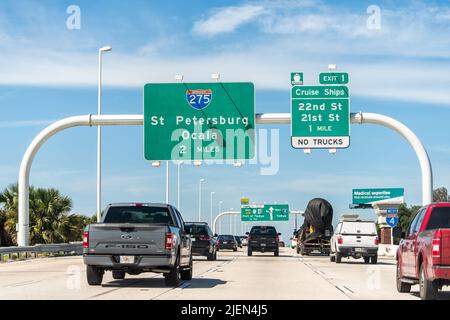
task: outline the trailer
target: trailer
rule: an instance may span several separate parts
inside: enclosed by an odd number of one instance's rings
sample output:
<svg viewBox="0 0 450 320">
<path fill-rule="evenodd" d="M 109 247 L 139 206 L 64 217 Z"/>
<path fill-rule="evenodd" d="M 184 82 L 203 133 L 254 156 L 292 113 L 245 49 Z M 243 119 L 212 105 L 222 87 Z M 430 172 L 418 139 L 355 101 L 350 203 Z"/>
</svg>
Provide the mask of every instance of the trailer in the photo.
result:
<svg viewBox="0 0 450 320">
<path fill-rule="evenodd" d="M 298 254 L 304 255 L 308 255 L 315 251 L 326 256 L 330 254 L 330 242 L 333 231 L 332 223 L 333 213 L 333 209 L 331 205 L 327 200 L 320 198 L 314 198 L 309 202 L 305 211 L 305 219 L 303 225 L 298 231 L 297 235 L 298 239 L 296 250 Z"/>
</svg>

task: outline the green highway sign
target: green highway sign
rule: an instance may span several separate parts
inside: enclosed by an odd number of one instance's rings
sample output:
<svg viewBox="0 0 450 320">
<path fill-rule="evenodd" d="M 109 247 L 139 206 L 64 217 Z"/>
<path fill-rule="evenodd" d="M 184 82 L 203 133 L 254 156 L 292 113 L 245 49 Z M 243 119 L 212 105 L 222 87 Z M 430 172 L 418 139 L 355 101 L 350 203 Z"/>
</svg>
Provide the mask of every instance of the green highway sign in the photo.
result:
<svg viewBox="0 0 450 320">
<path fill-rule="evenodd" d="M 263 205 L 259 205 L 241 206 L 241 220 L 244 221 L 289 221 L 289 206 L 286 204 L 267 204 Z"/>
<path fill-rule="evenodd" d="M 349 91 L 347 86 L 292 86 L 291 91 L 291 143 L 294 148 L 302 149 L 323 148 L 327 149 L 334 148 L 347 148 L 350 143 L 350 112 Z"/>
<path fill-rule="evenodd" d="M 229 83 L 216 82 L 212 83 L 153 83 L 144 85 L 144 156 L 146 160 L 227 160 L 250 159 L 254 158 L 255 152 L 255 96 L 253 83 Z"/>
<path fill-rule="evenodd" d="M 303 83 L 303 73 L 301 72 L 292 72 L 291 75 L 291 84 L 292 86 L 297 85 L 302 85 Z"/>
<path fill-rule="evenodd" d="M 349 80 L 349 78 L 348 73 L 335 73 L 329 72 L 331 73 L 320 73 L 319 76 L 319 83 L 322 84 L 339 84 L 343 85 L 344 84 L 348 84 Z"/>
<path fill-rule="evenodd" d="M 382 202 L 389 203 L 398 203 L 400 204 L 404 202 L 404 188 L 376 188 L 372 189 L 352 189 L 352 204 L 363 204 L 384 203 Z"/>
</svg>

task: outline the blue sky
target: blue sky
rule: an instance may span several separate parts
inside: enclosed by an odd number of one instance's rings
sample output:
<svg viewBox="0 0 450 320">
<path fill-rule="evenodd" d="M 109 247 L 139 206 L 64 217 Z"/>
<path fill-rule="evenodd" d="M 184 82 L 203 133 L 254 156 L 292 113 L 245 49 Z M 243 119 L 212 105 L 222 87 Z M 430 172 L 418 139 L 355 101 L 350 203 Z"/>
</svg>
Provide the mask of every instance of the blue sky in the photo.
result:
<svg viewBox="0 0 450 320">
<path fill-rule="evenodd" d="M 328 63 L 337 63 L 338 70 L 350 72 L 351 110 L 386 114 L 400 120 L 412 129 L 424 143 L 432 161 L 435 187 L 450 186 L 450 152 L 448 120 L 450 116 L 450 1 L 376 1 L 381 13 L 380 29 L 369 29 L 367 25 L 369 1 L 340 1 L 338 5 L 331 1 L 156 1 L 11 1 L 3 0 L 0 5 L 0 135 L 2 139 L 0 158 L 0 188 L 16 181 L 21 157 L 34 136 L 52 121 L 73 115 L 97 113 L 97 49 L 110 44 L 114 49 L 104 57 L 104 80 L 103 109 L 106 114 L 142 114 L 142 88 L 146 82 L 171 82 L 175 74 L 182 73 L 187 81 L 209 81 L 211 72 L 220 72 L 223 81 L 252 81 L 256 85 L 256 112 L 289 112 L 289 72 L 303 70 L 307 84 L 317 84 L 317 74 L 327 70 Z M 322 150 L 307 156 L 290 147 L 290 129 L 288 125 L 276 126 L 259 125 L 261 129 L 280 129 L 280 169 L 276 176 L 260 176 L 260 166 L 182 166 L 181 209 L 187 220 L 195 219 L 198 208 L 198 179 L 205 178 L 203 198 L 204 217 L 209 217 L 209 191 L 215 191 L 214 205 L 223 200 L 223 208 L 238 208 L 240 196 L 245 195 L 255 202 L 287 202 L 294 208 L 303 209 L 310 198 L 321 196 L 331 200 L 337 216 L 348 211 L 352 187 L 404 187 L 407 203 L 418 204 L 421 200 L 420 170 L 413 150 L 396 134 L 384 128 L 371 125 L 351 125 L 351 147 L 333 156 Z M 74 199 L 74 211 L 90 215 L 95 211 L 96 128 L 74 128 L 59 134 L 46 143 L 34 161 L 31 176 L 32 185 L 58 188 Z M 151 167 L 143 158 L 142 127 L 104 128 L 104 187 L 103 191 L 104 203 L 120 201 L 164 201 L 165 170 Z M 69 15 L 65 10 L 71 5 L 78 5 L 81 11 L 81 30 L 68 30 L 65 23 Z M 175 166 L 171 178 L 171 201 L 176 203 Z M 284 234 L 292 229 L 292 222 L 277 225 Z M 367 210 L 362 214 L 374 218 L 373 211 Z"/>
</svg>

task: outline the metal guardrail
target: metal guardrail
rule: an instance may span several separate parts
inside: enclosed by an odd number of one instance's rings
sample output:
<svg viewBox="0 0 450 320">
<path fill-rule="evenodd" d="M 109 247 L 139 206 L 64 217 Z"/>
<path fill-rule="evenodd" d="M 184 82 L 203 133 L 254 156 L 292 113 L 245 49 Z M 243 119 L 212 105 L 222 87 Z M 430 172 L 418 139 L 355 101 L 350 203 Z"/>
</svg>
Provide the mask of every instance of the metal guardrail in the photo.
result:
<svg viewBox="0 0 450 320">
<path fill-rule="evenodd" d="M 52 244 L 39 244 L 32 246 L 8 247 L 0 247 L 0 254 L 7 254 L 27 252 L 28 253 L 52 253 L 63 252 L 65 253 L 74 252 L 78 254 L 82 254 L 82 242 L 74 242 L 76 243 Z"/>
</svg>

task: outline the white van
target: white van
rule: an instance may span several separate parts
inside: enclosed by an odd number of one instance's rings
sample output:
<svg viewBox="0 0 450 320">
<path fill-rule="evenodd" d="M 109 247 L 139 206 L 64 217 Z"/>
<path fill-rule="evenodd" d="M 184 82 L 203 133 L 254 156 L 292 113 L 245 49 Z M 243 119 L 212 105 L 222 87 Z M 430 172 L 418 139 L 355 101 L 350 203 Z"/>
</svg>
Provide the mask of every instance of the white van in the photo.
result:
<svg viewBox="0 0 450 320">
<path fill-rule="evenodd" d="M 368 263 L 377 264 L 378 241 L 379 243 L 375 222 L 371 220 L 365 220 L 361 219 L 356 215 L 343 215 L 337 226 L 331 239 L 330 261 L 340 263 L 343 257 L 352 257 L 356 259 L 363 258 L 365 263 Z"/>
</svg>

